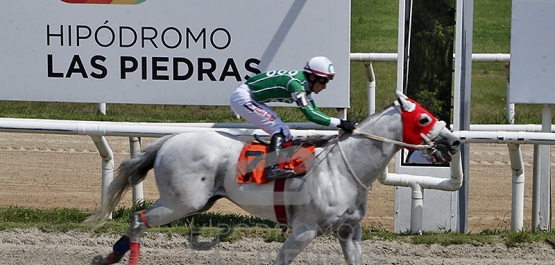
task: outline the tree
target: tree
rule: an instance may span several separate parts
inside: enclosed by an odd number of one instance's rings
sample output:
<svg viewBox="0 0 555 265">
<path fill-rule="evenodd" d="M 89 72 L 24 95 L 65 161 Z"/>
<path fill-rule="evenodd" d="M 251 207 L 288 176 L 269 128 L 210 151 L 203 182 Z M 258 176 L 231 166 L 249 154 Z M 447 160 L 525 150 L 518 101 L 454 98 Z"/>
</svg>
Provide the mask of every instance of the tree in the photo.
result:
<svg viewBox="0 0 555 265">
<path fill-rule="evenodd" d="M 446 121 L 448 125 L 451 120 L 452 98 L 453 63 L 453 51 L 455 16 L 455 1 L 443 0 L 434 0 L 418 1 L 413 2 L 412 21 L 412 28 L 410 44 L 409 70 L 408 75 L 407 90 L 406 95 L 416 100 L 423 106 L 436 115 L 438 119 Z"/>
</svg>

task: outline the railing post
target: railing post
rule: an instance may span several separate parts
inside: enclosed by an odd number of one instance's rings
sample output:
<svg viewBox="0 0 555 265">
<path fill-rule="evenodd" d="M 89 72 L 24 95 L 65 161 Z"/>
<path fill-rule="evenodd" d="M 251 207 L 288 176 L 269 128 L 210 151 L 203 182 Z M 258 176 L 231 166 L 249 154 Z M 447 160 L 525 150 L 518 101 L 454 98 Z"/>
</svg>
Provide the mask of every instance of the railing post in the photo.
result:
<svg viewBox="0 0 555 265">
<path fill-rule="evenodd" d="M 510 95 L 510 62 L 509 62 L 504 65 L 506 70 L 506 80 L 507 78 L 506 87 L 506 114 L 507 120 L 509 124 L 514 124 L 515 118 L 515 104 L 511 102 Z"/>
<path fill-rule="evenodd" d="M 137 203 L 144 202 L 144 200 L 143 183 L 141 182 L 132 187 L 132 197 L 133 203 Z M 129 137 L 130 147 L 130 156 L 131 158 L 135 157 L 140 153 L 141 149 L 141 141 L 140 137 Z"/>
<path fill-rule="evenodd" d="M 365 61 L 364 64 L 366 68 L 367 79 L 367 83 L 368 105 L 368 115 L 371 115 L 375 113 L 376 90 L 376 86 L 375 75 L 372 64 L 372 61 Z"/>
</svg>

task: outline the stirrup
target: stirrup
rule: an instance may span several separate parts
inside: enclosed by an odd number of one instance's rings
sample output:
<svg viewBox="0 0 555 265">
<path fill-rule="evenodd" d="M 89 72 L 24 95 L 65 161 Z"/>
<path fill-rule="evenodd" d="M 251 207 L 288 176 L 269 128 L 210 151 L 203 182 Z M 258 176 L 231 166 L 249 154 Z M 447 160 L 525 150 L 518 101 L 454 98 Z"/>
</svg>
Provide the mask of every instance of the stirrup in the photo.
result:
<svg viewBox="0 0 555 265">
<path fill-rule="evenodd" d="M 296 175 L 294 171 L 290 169 L 269 168 L 268 168 L 266 170 L 266 179 L 269 181 L 273 181 L 277 179 L 289 178 L 292 177 Z"/>
</svg>

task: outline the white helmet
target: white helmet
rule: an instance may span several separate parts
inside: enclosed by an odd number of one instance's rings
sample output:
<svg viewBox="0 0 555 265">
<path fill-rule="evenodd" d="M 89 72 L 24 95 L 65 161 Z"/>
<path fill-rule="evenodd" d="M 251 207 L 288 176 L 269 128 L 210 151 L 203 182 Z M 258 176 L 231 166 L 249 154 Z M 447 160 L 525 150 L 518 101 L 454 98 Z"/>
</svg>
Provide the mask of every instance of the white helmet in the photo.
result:
<svg viewBox="0 0 555 265">
<path fill-rule="evenodd" d="M 314 57 L 309 60 L 306 64 L 304 68 L 304 72 L 311 74 L 313 74 L 317 76 L 326 78 L 330 80 L 332 80 L 335 74 L 334 67 L 332 63 L 328 58 L 320 56 L 316 57 Z"/>
</svg>

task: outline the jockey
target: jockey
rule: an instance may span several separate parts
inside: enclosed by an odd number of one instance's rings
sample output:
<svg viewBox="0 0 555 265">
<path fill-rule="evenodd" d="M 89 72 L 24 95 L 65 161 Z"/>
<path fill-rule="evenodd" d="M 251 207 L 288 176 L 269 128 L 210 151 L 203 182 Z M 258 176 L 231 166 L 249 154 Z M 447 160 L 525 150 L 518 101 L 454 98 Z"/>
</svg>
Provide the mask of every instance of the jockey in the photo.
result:
<svg viewBox="0 0 555 265">
<path fill-rule="evenodd" d="M 269 102 L 296 103 L 299 109 L 307 119 L 319 125 L 337 127 L 350 134 L 355 128 L 354 124 L 349 121 L 331 117 L 319 111 L 312 97 L 312 93 L 317 94 L 326 88 L 326 84 L 333 79 L 335 73 L 333 65 L 327 57 L 314 57 L 307 62 L 303 71 L 291 70 L 277 70 L 261 73 L 251 77 L 239 86 L 231 96 L 230 105 L 234 112 L 268 133 L 271 137 L 269 153 L 266 159 L 266 176 L 269 181 L 277 179 L 290 177 L 294 175 L 293 170 L 286 170 L 278 168 L 280 158 L 286 159 L 286 152 L 280 152 L 285 143 L 292 140 L 289 127 L 280 119 L 274 111 L 265 104 Z"/>
</svg>

